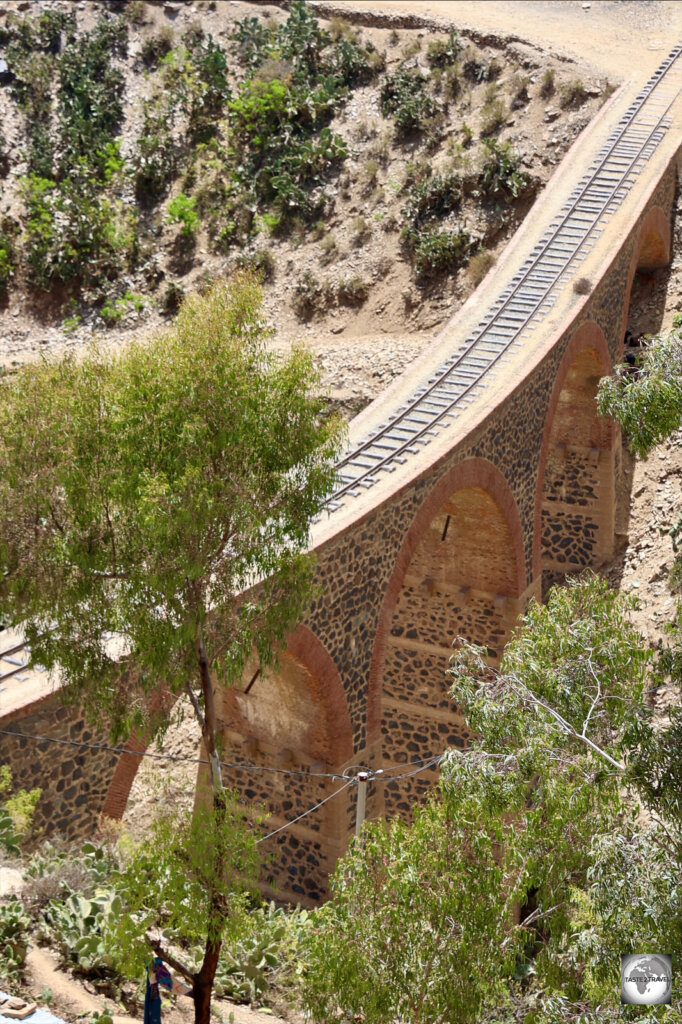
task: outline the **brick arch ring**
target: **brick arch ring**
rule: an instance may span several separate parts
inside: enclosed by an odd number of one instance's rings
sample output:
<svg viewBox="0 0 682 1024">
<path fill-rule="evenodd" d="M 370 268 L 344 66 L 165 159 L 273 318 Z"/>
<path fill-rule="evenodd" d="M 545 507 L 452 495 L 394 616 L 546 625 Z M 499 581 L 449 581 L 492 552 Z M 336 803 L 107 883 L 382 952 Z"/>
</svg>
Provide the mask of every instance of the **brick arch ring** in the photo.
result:
<svg viewBox="0 0 682 1024">
<path fill-rule="evenodd" d="M 515 596 L 520 596 L 526 588 L 526 579 L 523 530 L 515 498 L 503 473 L 486 458 L 474 457 L 455 465 L 440 478 L 418 510 L 406 534 L 387 587 L 379 617 L 370 666 L 367 696 L 367 743 L 371 744 L 379 738 L 381 730 L 381 680 L 386 653 L 388 635 L 400 592 L 411 561 L 431 521 L 446 500 L 454 493 L 465 488 L 476 487 L 488 492 L 501 509 L 511 533 L 515 566 Z"/>
<path fill-rule="evenodd" d="M 546 414 L 538 468 L 535 500 L 532 557 L 532 576 L 535 580 L 541 571 L 542 506 L 546 465 L 548 455 L 552 429 L 561 393 L 571 366 L 575 360 L 583 351 L 590 350 L 596 354 L 602 366 L 604 376 L 611 373 L 611 360 L 604 333 L 595 321 L 585 321 L 570 338 L 560 365 L 552 391 Z"/>
<path fill-rule="evenodd" d="M 331 762 L 335 768 L 351 759 L 353 749 L 351 722 L 344 689 L 337 667 L 326 649 L 314 633 L 304 625 L 299 625 L 287 638 L 286 653 L 306 667 L 318 684 L 324 707 Z M 143 733 L 136 732 L 129 738 L 121 753 L 102 808 L 102 816 L 121 820 L 125 811 L 133 783 L 150 741 Z M 169 713 L 179 696 L 165 694 L 165 708 Z"/>
</svg>

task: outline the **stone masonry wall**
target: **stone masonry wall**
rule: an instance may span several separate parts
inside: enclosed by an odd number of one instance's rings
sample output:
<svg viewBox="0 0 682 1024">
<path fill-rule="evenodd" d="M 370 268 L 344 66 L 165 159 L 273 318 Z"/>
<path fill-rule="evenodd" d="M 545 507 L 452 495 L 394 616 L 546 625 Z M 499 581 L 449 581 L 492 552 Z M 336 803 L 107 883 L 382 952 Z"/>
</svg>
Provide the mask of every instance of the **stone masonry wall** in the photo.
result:
<svg viewBox="0 0 682 1024">
<path fill-rule="evenodd" d="M 16 788 L 40 787 L 43 792 L 37 805 L 34 820 L 34 843 L 45 838 L 59 836 L 72 840 L 92 837 L 97 828 L 119 755 L 103 750 L 72 746 L 68 743 L 57 743 L 0 735 L 0 763 L 10 764 Z M 107 745 L 108 737 L 88 725 L 79 707 L 62 707 L 56 694 L 50 696 L 24 709 L 3 718 L 1 728 L 35 736 L 43 736 L 58 740 Z"/>
</svg>

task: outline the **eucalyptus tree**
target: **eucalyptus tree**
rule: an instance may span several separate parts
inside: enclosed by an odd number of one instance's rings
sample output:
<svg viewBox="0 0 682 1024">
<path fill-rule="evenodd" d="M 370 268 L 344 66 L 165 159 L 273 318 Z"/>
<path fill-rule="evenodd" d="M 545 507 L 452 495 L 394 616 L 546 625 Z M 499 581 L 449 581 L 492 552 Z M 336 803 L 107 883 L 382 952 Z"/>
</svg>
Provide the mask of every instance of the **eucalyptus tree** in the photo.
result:
<svg viewBox="0 0 682 1024">
<path fill-rule="evenodd" d="M 94 346 L 83 356 L 44 360 L 5 376 L 0 385 L 0 617 L 22 623 L 34 661 L 60 673 L 63 699 L 82 701 L 95 719 L 108 718 L 114 739 L 142 726 L 153 736 L 168 725 L 168 701 L 152 699 L 159 692 L 190 697 L 211 766 L 213 818 L 212 878 L 225 876 L 229 846 L 223 825 L 232 814 L 222 780 L 214 694 L 215 686 L 236 683 L 254 648 L 263 664 L 273 661 L 288 632 L 303 614 L 311 593 L 313 568 L 306 551 L 311 520 L 321 510 L 334 478 L 333 462 L 341 439 L 337 423 L 322 418 L 322 401 L 312 394 L 316 379 L 310 356 L 300 349 L 279 362 L 268 353 L 257 282 L 245 275 L 185 303 L 173 327 L 147 343 L 114 350 Z M 206 942 L 203 963 L 194 978 L 197 1022 L 208 1022 L 212 983 L 231 904 L 218 884 L 205 887 Z"/>
<path fill-rule="evenodd" d="M 499 671 L 488 666 L 485 649 L 459 641 L 452 660 L 453 696 L 474 737 L 468 749 L 445 754 L 440 790 L 409 826 L 401 822 L 369 824 L 336 870 L 330 902 L 316 914 L 317 926 L 310 935 L 304 998 L 315 1020 L 365 1019 L 377 1024 L 465 1024 L 470 1021 L 519 1019 L 526 991 L 528 1022 L 616 1020 L 616 989 L 621 953 L 682 948 L 682 805 L 677 803 L 678 782 L 664 773 L 674 757 L 674 741 L 655 731 L 646 693 L 653 658 L 629 618 L 632 601 L 610 590 L 605 580 L 587 577 L 551 591 L 546 606 L 531 604 L 521 629 L 507 645 Z M 642 802 L 650 812 L 647 824 L 638 815 Z M 590 1018 L 581 1014 L 601 1005 Z"/>
</svg>

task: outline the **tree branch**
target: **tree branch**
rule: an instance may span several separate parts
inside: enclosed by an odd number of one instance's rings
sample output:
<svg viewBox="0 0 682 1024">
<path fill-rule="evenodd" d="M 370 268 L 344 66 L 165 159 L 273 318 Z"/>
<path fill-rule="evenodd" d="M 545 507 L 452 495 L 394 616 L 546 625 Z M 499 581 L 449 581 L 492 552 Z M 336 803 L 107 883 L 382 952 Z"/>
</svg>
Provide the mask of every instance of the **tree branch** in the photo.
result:
<svg viewBox="0 0 682 1024">
<path fill-rule="evenodd" d="M 189 681 L 185 684 L 185 688 L 188 694 L 201 729 L 202 735 L 203 736 L 205 729 L 205 721 L 203 713 L 197 697 L 192 688 L 191 683 Z"/>
<path fill-rule="evenodd" d="M 196 975 L 191 971 L 164 948 L 158 940 L 153 939 L 151 935 L 147 931 L 146 938 L 153 951 L 166 963 L 185 978 L 193 985 Z"/>
</svg>

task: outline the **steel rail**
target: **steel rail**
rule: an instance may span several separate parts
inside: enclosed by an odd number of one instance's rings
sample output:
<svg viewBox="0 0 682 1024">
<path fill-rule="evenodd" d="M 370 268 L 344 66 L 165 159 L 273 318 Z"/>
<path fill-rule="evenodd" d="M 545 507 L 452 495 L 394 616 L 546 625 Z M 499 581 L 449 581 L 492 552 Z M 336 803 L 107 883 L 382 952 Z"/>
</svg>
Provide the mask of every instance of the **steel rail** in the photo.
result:
<svg viewBox="0 0 682 1024">
<path fill-rule="evenodd" d="M 682 46 L 678 46 L 668 55 L 627 110 L 560 212 L 510 283 L 493 304 L 490 311 L 454 357 L 384 424 L 337 463 L 337 469 L 354 466 L 362 471 L 343 482 L 330 497 L 327 507 L 331 512 L 340 506 L 342 498 L 376 482 L 375 474 L 404 463 L 406 453 L 414 453 L 414 445 L 428 443 L 428 437 L 460 408 L 494 366 L 510 349 L 524 331 L 553 305 L 553 292 L 558 282 L 575 270 L 574 263 L 585 258 L 586 250 L 602 230 L 600 224 L 621 204 L 639 171 L 637 165 L 654 151 L 670 125 L 665 123 L 671 108 L 681 90 L 677 89 L 660 114 L 654 112 L 655 124 L 642 124 L 639 116 L 682 52 Z M 458 393 L 450 398 L 436 393 L 459 371 L 461 377 Z M 535 298 L 530 300 L 522 294 L 534 274 L 546 283 L 534 285 Z M 571 247 L 561 243 L 561 236 L 567 233 L 575 240 Z M 472 368 L 477 350 L 484 348 L 477 361 L 486 365 Z M 385 456 L 372 454 L 372 448 L 389 449 Z M 425 406 L 440 406 L 440 411 L 429 413 Z M 619 146 L 625 148 L 625 154 L 615 157 Z M 549 254 L 553 246 L 562 250 L 559 254 Z M 403 438 L 390 437 L 392 433 L 408 434 Z M 544 266 L 548 258 L 556 263 Z M 609 167 L 609 161 L 614 161 L 617 167 Z M 569 223 L 577 217 L 578 225 Z M 598 193 L 591 199 L 590 190 Z M 589 208 L 581 211 L 581 203 Z"/>
</svg>

